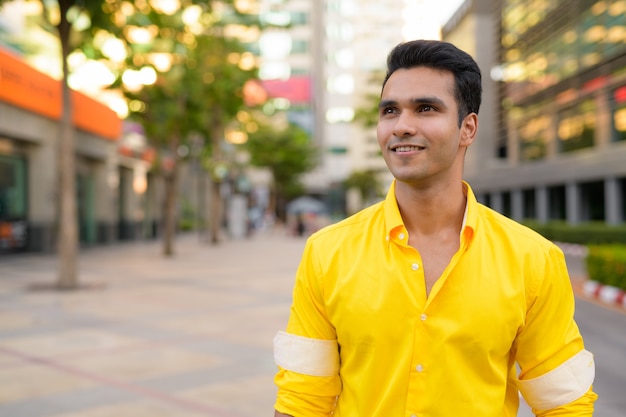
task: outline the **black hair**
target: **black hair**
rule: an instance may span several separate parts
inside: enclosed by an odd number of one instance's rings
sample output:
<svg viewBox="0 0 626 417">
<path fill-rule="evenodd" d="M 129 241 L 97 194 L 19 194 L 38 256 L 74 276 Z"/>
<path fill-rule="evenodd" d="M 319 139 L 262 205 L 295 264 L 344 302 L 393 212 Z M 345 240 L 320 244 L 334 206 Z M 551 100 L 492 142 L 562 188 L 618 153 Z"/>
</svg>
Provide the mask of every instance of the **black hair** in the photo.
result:
<svg viewBox="0 0 626 417">
<path fill-rule="evenodd" d="M 389 54 L 387 60 L 387 72 L 382 86 L 383 88 L 391 75 L 398 69 L 409 69 L 417 67 L 425 67 L 441 71 L 448 71 L 452 73 L 455 79 L 455 89 L 454 93 L 458 108 L 458 115 L 459 127 L 464 117 L 471 113 L 478 113 L 481 102 L 482 87 L 481 82 L 481 72 L 475 60 L 467 53 L 448 42 L 431 40 L 415 40 L 397 44 Z"/>
</svg>

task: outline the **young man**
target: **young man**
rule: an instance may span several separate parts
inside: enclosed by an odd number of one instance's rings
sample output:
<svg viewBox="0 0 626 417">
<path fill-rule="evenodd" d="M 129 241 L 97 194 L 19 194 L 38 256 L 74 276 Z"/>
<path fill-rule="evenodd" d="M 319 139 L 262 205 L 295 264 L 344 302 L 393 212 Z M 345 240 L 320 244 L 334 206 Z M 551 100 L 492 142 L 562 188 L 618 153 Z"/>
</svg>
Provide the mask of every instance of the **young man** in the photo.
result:
<svg viewBox="0 0 626 417">
<path fill-rule="evenodd" d="M 591 387 L 594 376 L 593 356 L 587 351 L 573 318 L 574 300 L 563 254 L 555 245 L 534 232 L 478 203 L 469 185 L 462 180 L 464 154 L 476 137 L 481 96 L 481 72 L 472 57 L 448 43 L 437 41 L 413 41 L 397 45 L 390 54 L 380 102 L 377 135 L 385 162 L 395 179 L 385 200 L 315 234 L 308 239 L 296 277 L 291 313 L 286 332 L 279 332 L 274 341 L 278 391 L 275 416 L 396 417 L 506 417 L 516 417 L 520 391 L 537 416 L 591 416 L 596 395 Z"/>
</svg>

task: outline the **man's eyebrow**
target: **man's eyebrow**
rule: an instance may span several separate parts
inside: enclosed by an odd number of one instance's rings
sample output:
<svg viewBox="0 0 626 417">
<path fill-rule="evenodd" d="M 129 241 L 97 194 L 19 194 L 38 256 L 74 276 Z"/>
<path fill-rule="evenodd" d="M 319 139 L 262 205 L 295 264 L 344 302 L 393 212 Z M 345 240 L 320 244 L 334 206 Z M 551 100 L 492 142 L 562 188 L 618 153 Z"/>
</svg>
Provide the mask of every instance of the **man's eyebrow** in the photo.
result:
<svg viewBox="0 0 626 417">
<path fill-rule="evenodd" d="M 415 105 L 416 104 L 420 104 L 435 105 L 439 107 L 448 107 L 443 100 L 435 96 L 426 97 L 417 97 L 410 99 L 410 103 Z M 398 100 L 381 100 L 378 106 L 379 110 L 380 109 L 391 106 L 398 106 Z"/>
<path fill-rule="evenodd" d="M 414 98 L 410 100 L 412 104 L 429 104 L 436 105 L 440 107 L 447 107 L 444 101 L 441 99 L 435 96 L 430 96 L 432 97 L 420 97 Z"/>
<path fill-rule="evenodd" d="M 394 100 L 381 100 L 378 106 L 379 110 L 380 109 L 387 107 L 394 106 L 398 104 L 398 102 Z"/>
</svg>

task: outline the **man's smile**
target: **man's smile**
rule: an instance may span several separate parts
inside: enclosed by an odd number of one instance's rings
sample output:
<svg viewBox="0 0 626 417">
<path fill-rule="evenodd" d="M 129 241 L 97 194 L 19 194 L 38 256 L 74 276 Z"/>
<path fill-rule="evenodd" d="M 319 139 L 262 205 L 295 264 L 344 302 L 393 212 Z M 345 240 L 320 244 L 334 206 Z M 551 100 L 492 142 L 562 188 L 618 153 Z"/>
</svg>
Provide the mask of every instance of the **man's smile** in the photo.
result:
<svg viewBox="0 0 626 417">
<path fill-rule="evenodd" d="M 413 152 L 423 150 L 426 148 L 424 147 L 412 145 L 403 145 L 390 149 L 394 152 L 400 153 L 409 152 Z"/>
</svg>

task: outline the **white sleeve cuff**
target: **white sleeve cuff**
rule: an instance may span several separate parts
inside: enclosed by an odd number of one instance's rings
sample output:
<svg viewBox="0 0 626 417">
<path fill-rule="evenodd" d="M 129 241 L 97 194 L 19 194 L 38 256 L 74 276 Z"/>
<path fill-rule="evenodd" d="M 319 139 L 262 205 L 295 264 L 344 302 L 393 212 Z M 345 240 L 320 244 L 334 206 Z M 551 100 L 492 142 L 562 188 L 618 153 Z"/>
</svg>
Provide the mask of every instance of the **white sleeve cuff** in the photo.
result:
<svg viewBox="0 0 626 417">
<path fill-rule="evenodd" d="M 274 347 L 274 355 L 275 363 L 283 369 L 306 375 L 323 377 L 328 376 L 335 376 L 339 374 L 339 355 L 338 344 L 336 340 L 328 340 L 314 339 L 295 335 L 280 331 L 276 335 L 273 341 Z"/>
<path fill-rule="evenodd" d="M 556 368 L 541 376 L 530 379 L 517 381 L 518 388 L 529 405 L 535 409 L 540 410 L 546 410 L 565 405 L 581 397 L 588 391 L 592 384 L 595 376 L 595 367 L 592 353 L 586 350 L 582 350 Z"/>
</svg>

